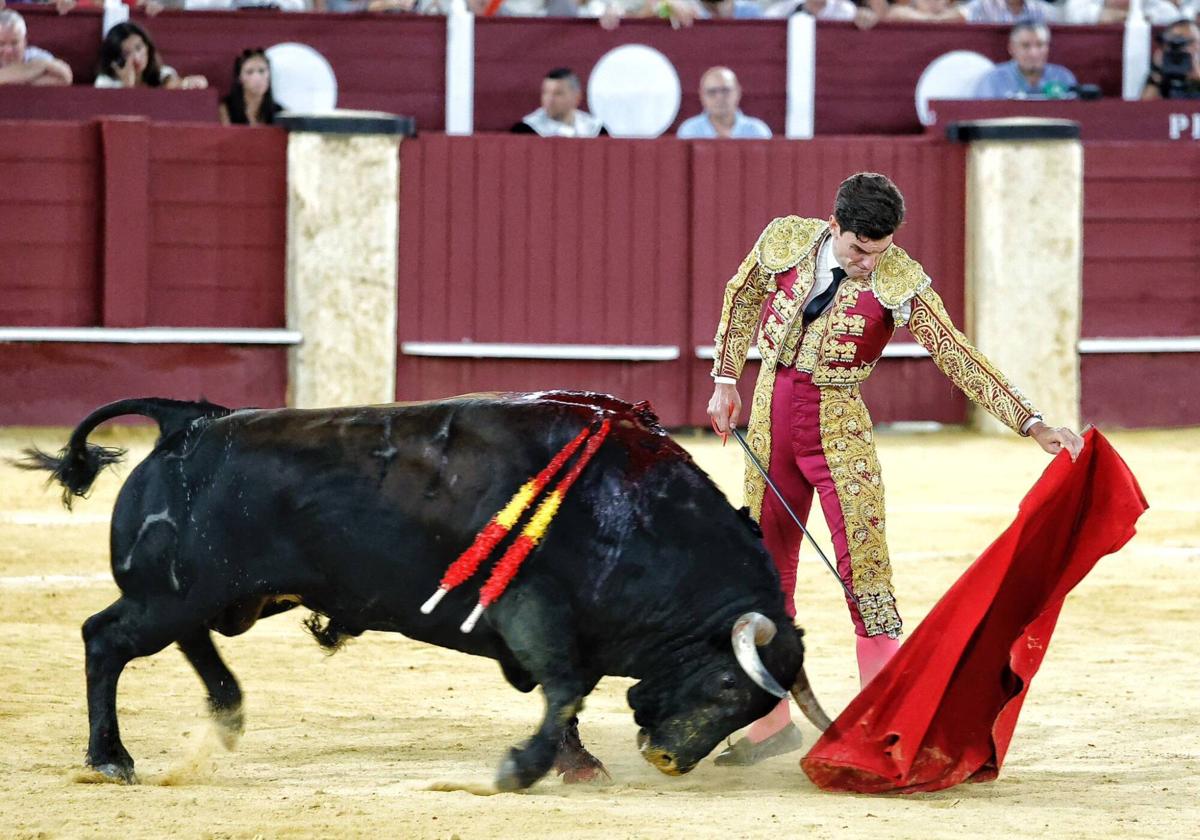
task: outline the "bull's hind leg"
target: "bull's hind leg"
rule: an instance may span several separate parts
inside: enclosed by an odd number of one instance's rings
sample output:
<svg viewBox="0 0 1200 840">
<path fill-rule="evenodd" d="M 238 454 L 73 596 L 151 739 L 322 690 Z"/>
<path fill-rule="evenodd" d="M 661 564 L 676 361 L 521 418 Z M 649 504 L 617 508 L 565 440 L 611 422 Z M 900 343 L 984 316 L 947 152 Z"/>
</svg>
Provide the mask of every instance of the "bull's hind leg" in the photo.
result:
<svg viewBox="0 0 1200 840">
<path fill-rule="evenodd" d="M 546 704 L 545 716 L 537 732 L 524 744 L 511 750 L 499 769 L 495 786 L 501 790 L 514 790 L 529 787 L 548 772 L 555 762 L 564 735 L 570 723 L 582 708 L 584 698 L 596 684 L 596 678 L 590 677 L 579 667 L 569 600 L 549 586 L 532 583 L 509 593 L 490 609 L 489 618 L 499 631 L 518 663 L 542 686 Z"/>
<path fill-rule="evenodd" d="M 208 695 L 209 708 L 223 745 L 228 750 L 233 750 L 244 728 L 244 717 L 242 707 L 242 695 L 238 682 L 221 658 L 207 629 L 202 629 L 178 640 L 178 646 L 203 681 Z"/>
<path fill-rule="evenodd" d="M 85 646 L 88 708 L 90 729 L 87 764 L 106 776 L 129 783 L 136 782 L 133 760 L 121 742 L 116 710 L 117 683 L 123 670 L 131 659 L 156 653 L 178 638 L 181 618 L 179 604 L 144 603 L 122 597 L 107 608 L 86 620 L 82 629 Z"/>
</svg>

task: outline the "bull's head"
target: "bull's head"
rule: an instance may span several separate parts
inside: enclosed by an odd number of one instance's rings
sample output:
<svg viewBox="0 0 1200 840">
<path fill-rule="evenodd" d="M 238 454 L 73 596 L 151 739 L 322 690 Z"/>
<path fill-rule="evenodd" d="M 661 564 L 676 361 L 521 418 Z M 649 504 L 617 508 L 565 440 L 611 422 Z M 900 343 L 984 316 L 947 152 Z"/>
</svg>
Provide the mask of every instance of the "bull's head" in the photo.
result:
<svg viewBox="0 0 1200 840">
<path fill-rule="evenodd" d="M 638 744 L 644 758 L 664 773 L 675 775 L 687 773 L 729 734 L 762 716 L 788 693 L 773 674 L 783 676 L 802 711 L 814 725 L 823 731 L 831 723 L 813 695 L 803 667 L 802 631 L 787 624 L 781 632 L 774 622 L 760 613 L 747 613 L 734 622 L 731 641 L 712 646 L 710 655 L 696 654 L 680 669 L 672 671 L 670 683 L 664 678 L 646 680 L 630 689 L 629 701 L 639 725 Z M 764 652 L 772 667 L 764 663 Z"/>
</svg>

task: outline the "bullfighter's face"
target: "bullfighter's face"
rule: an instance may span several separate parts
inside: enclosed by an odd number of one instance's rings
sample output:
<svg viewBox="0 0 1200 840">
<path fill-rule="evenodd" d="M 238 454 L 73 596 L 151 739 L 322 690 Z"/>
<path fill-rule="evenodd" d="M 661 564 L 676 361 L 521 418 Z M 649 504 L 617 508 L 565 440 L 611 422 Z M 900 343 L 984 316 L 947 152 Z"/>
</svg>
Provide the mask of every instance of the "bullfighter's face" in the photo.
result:
<svg viewBox="0 0 1200 840">
<path fill-rule="evenodd" d="M 835 259 L 850 278 L 866 278 L 874 270 L 880 258 L 892 244 L 893 236 L 889 235 L 881 239 L 875 240 L 860 236 L 853 232 L 842 229 L 835 218 L 831 217 L 829 221 L 832 240 L 831 245 Z"/>
</svg>

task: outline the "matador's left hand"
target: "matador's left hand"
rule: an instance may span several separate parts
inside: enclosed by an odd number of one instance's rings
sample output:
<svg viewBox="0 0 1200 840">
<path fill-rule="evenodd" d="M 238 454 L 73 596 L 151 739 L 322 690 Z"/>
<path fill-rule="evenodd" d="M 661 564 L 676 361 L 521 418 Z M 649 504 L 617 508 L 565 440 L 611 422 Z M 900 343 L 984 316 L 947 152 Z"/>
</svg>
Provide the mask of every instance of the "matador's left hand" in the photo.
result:
<svg viewBox="0 0 1200 840">
<path fill-rule="evenodd" d="M 1063 449 L 1067 450 L 1072 462 L 1076 461 L 1084 445 L 1082 438 L 1072 430 L 1064 427 L 1050 427 L 1039 421 L 1029 429 L 1029 433 L 1046 452 L 1052 455 L 1056 455 Z"/>
</svg>

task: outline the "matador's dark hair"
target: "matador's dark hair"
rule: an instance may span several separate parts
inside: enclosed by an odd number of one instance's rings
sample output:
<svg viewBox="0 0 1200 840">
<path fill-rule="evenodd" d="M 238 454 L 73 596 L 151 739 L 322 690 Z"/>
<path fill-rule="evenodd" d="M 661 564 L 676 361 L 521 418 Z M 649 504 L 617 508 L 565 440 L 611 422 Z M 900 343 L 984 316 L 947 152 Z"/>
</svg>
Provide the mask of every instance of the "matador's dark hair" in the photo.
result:
<svg viewBox="0 0 1200 840">
<path fill-rule="evenodd" d="M 894 233 L 903 221 L 905 210 L 903 197 L 894 183 L 884 175 L 871 172 L 860 172 L 844 180 L 839 187 L 835 201 L 834 217 L 843 231 L 849 231 L 860 237 L 872 240 L 882 239 Z"/>
</svg>

